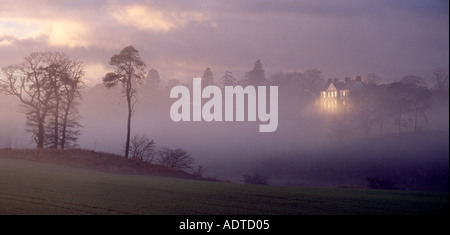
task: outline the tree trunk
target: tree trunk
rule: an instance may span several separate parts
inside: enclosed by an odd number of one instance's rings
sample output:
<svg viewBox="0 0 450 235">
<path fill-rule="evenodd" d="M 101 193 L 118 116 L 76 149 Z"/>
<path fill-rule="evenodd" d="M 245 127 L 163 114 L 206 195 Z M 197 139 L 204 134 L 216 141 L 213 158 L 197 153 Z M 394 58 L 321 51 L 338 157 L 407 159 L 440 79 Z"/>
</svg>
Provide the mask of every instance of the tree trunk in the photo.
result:
<svg viewBox="0 0 450 235">
<path fill-rule="evenodd" d="M 131 108 L 128 109 L 129 113 L 128 111 L 127 129 L 127 131 L 126 146 L 125 151 L 125 158 L 128 158 L 129 153 L 130 139 L 131 123 Z"/>
<path fill-rule="evenodd" d="M 38 121 L 38 128 L 37 145 L 38 149 L 43 149 L 44 147 L 44 137 L 45 131 L 44 124 L 44 120 L 39 118 Z"/>
<path fill-rule="evenodd" d="M 53 138 L 53 142 L 54 142 L 52 147 L 56 149 L 58 148 L 58 144 L 59 132 L 58 134 L 59 128 L 59 98 L 60 97 L 56 96 L 56 101 L 54 117 L 55 121 L 54 119 L 55 124 L 54 122 Z"/>
<path fill-rule="evenodd" d="M 68 106 L 65 110 L 62 126 L 61 139 L 60 146 L 63 151 L 65 148 L 66 137 L 67 127 L 67 122 L 70 106 L 69 104 Z"/>
<path fill-rule="evenodd" d="M 129 154 L 130 141 L 131 123 L 132 110 L 132 106 L 131 101 L 132 97 L 131 78 L 129 78 L 127 84 L 127 101 L 128 109 L 127 128 L 127 134 L 126 141 L 125 154 L 125 158 L 128 158 Z"/>
</svg>

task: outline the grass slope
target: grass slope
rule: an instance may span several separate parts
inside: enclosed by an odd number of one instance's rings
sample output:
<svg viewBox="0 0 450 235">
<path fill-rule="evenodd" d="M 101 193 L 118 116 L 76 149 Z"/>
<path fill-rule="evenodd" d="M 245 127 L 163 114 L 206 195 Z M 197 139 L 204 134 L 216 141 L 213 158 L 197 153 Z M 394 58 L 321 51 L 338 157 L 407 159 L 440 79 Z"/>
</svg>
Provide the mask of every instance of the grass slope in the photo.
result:
<svg viewBox="0 0 450 235">
<path fill-rule="evenodd" d="M 59 165 L 8 158 L 0 158 L 0 214 L 155 214 L 159 215 L 208 214 L 352 214 L 448 214 L 449 202 L 448 193 L 354 189 L 285 187 L 274 186 L 248 185 L 143 175 L 117 174 Z"/>
<path fill-rule="evenodd" d="M 46 149 L 12 149 L 4 148 L 0 150 L 0 157 L 29 160 L 40 162 L 76 167 L 113 173 L 134 174 L 139 174 L 165 176 L 194 179 L 203 179 L 203 178 L 195 176 L 184 171 L 174 169 L 136 159 L 129 158 L 127 159 L 122 156 L 115 154 L 79 149 L 68 149 L 64 150 Z"/>
</svg>

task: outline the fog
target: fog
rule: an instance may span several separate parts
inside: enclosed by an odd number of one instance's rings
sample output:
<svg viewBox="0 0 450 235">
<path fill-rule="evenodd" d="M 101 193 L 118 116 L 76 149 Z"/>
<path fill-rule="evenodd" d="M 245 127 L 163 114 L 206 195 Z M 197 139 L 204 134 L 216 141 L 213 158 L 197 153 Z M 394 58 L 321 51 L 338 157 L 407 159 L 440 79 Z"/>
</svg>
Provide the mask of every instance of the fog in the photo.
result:
<svg viewBox="0 0 450 235">
<path fill-rule="evenodd" d="M 449 115 L 448 92 L 432 96 L 430 108 L 426 110 L 427 122 L 419 122 L 419 131 L 413 131 L 410 117 L 400 136 L 393 121 L 386 121 L 383 133 L 379 133 L 376 124 L 371 128 L 368 137 L 344 121 L 341 116 L 321 110 L 317 98 L 306 98 L 289 92 L 280 85 L 278 129 L 274 132 L 265 133 L 259 132 L 259 121 L 229 122 L 173 122 L 169 113 L 170 107 L 177 99 L 169 99 L 170 88 L 155 89 L 144 85 L 138 87 L 138 94 L 131 126 L 132 135 L 146 135 L 155 141 L 157 147 L 183 148 L 195 159 L 194 167 L 201 165 L 206 168 L 205 176 L 238 183 L 242 183 L 242 176 L 248 174 L 261 174 L 269 177 L 269 184 L 332 187 L 366 187 L 368 177 L 392 180 L 399 189 L 416 190 L 448 191 L 449 161 Z M 83 91 L 83 97 L 79 110 L 83 127 L 78 142 L 80 148 L 123 155 L 126 132 L 126 103 L 118 88 L 107 89 L 101 83 L 93 87 L 86 87 Z M 10 96 L 1 95 L 0 138 L 0 147 L 25 148 L 34 148 L 35 146 L 25 128 L 25 117 L 17 100 Z"/>
</svg>

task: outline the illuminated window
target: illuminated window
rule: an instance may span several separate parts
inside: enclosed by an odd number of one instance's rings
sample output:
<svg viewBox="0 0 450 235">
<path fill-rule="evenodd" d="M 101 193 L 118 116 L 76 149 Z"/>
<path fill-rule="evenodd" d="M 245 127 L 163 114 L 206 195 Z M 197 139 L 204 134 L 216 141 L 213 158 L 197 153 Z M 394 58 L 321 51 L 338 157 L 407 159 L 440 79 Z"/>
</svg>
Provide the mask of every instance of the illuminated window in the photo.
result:
<svg viewBox="0 0 450 235">
<path fill-rule="evenodd" d="M 343 91 L 343 96 L 345 96 L 345 91 Z"/>
<path fill-rule="evenodd" d="M 325 99 L 326 95 L 326 92 L 323 92 L 323 96 Z"/>
<path fill-rule="evenodd" d="M 337 91 L 335 91 L 334 94 L 335 97 L 337 97 Z"/>
</svg>

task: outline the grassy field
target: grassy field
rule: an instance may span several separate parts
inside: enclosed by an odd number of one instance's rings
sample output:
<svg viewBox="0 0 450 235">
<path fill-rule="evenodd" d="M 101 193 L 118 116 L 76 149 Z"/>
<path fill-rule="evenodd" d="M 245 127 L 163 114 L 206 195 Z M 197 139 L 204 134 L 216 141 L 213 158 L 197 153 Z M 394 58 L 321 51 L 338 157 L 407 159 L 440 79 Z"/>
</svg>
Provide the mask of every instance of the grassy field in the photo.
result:
<svg viewBox="0 0 450 235">
<path fill-rule="evenodd" d="M 348 214 L 352 215 L 359 214 L 448 214 L 449 204 L 448 193 L 376 190 L 332 188 L 314 188 L 248 185 L 141 175 L 114 174 L 66 166 L 0 157 L 0 214 L 147 214 L 166 215 L 225 214 L 229 215 L 304 214 Z"/>
</svg>

